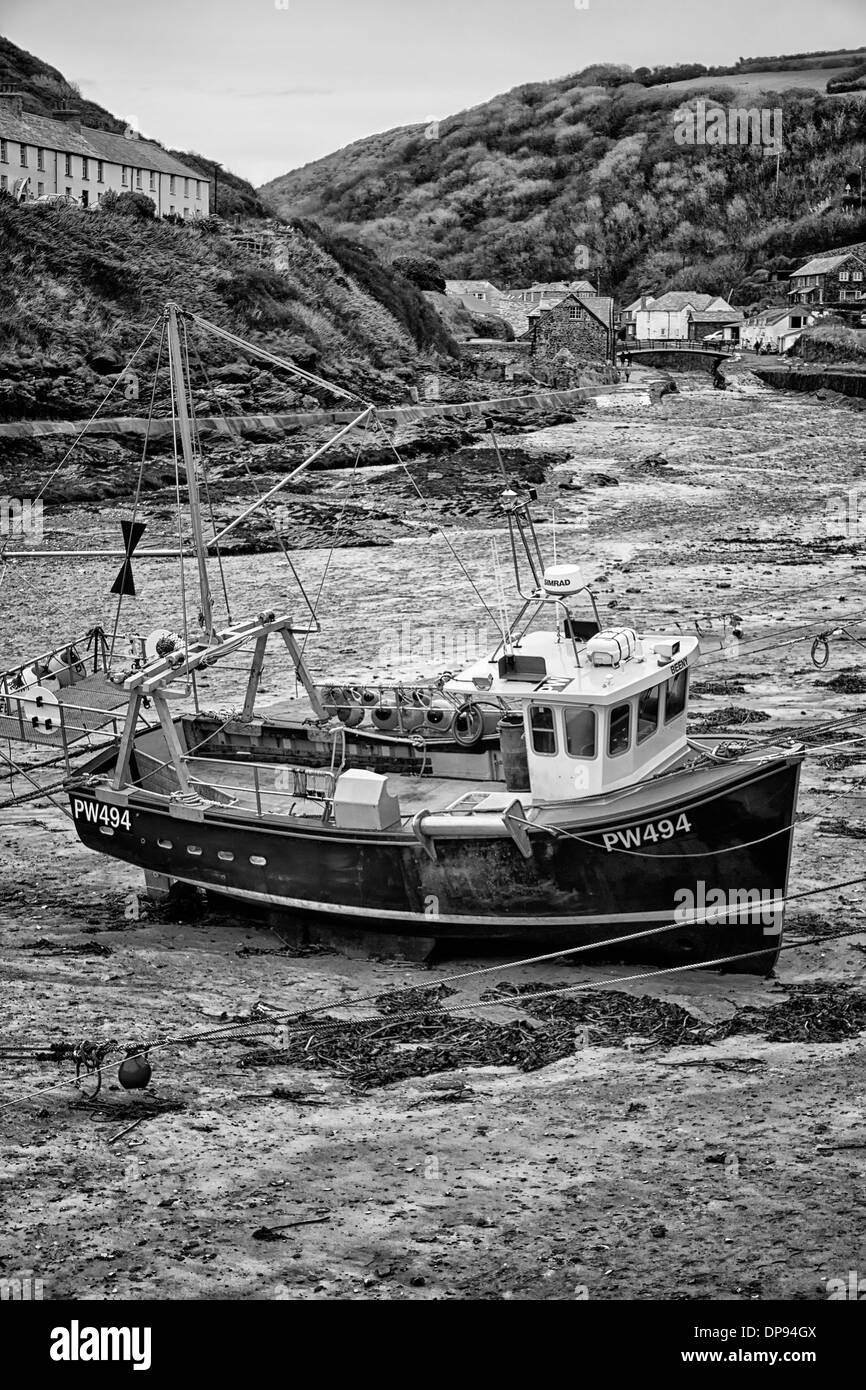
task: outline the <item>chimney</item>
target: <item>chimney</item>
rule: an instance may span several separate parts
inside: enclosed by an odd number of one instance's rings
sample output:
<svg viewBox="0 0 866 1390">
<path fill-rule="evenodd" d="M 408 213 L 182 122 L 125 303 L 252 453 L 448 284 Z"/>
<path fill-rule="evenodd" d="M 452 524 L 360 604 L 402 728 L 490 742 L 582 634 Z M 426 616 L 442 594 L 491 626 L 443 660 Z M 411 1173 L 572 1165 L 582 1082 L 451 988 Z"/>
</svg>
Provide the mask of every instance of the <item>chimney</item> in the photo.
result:
<svg viewBox="0 0 866 1390">
<path fill-rule="evenodd" d="M 17 118 L 21 118 L 23 111 L 23 102 L 24 98 L 23 93 L 10 89 L 0 88 L 0 109 Z"/>
<path fill-rule="evenodd" d="M 81 119 L 80 114 L 65 107 L 52 112 L 52 119 L 63 123 L 76 132 L 80 133 L 81 129 Z"/>
</svg>

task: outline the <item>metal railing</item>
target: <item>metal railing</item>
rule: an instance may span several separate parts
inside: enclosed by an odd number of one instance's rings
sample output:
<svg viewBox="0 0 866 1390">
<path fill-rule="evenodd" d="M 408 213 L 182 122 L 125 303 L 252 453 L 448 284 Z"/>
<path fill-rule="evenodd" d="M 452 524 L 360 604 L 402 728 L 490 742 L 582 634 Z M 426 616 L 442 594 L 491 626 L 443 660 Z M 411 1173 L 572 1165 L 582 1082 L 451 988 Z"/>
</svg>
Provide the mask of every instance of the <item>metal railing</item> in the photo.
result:
<svg viewBox="0 0 866 1390">
<path fill-rule="evenodd" d="M 617 357 L 624 353 L 646 350 L 701 351 L 710 354 L 728 354 L 738 350 L 739 344 L 729 341 L 709 344 L 704 340 L 690 340 L 666 338 L 656 339 L 629 339 L 618 342 L 616 346 Z"/>
</svg>

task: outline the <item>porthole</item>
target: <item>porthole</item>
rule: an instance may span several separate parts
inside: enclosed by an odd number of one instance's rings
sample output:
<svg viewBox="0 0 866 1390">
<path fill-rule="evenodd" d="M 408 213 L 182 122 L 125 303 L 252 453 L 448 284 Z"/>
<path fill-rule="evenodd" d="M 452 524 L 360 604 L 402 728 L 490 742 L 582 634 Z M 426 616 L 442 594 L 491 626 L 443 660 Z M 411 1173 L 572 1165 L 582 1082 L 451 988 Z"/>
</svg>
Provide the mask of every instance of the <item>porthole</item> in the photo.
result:
<svg viewBox="0 0 866 1390">
<path fill-rule="evenodd" d="M 194 856 L 201 856 L 203 852 L 201 847 L 196 845 L 187 845 L 187 854 Z"/>
<path fill-rule="evenodd" d="M 111 837 L 115 834 L 113 828 L 106 826 L 100 826 L 100 833 L 107 836 Z"/>
<path fill-rule="evenodd" d="M 159 848 L 166 850 L 170 850 L 173 848 L 173 844 L 171 840 L 165 839 L 159 839 L 157 842 Z"/>
<path fill-rule="evenodd" d="M 267 864 L 267 860 L 264 856 L 252 855 L 249 861 L 253 866 L 264 866 Z"/>
<path fill-rule="evenodd" d="M 225 862 L 233 862 L 235 857 L 233 852 L 224 850 L 218 852 L 218 859 Z"/>
</svg>

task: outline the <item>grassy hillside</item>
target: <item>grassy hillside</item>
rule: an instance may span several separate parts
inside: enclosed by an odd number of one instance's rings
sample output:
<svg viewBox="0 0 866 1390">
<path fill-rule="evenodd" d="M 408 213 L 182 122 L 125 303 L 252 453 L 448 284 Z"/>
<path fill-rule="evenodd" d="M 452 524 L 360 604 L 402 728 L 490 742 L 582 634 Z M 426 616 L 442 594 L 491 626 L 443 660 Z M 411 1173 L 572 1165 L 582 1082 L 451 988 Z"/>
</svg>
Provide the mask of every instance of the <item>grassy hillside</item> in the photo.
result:
<svg viewBox="0 0 866 1390">
<path fill-rule="evenodd" d="M 420 126 L 370 137 L 266 185 L 261 192 L 280 212 L 323 220 L 342 234 L 360 235 L 383 254 L 431 256 L 449 277 L 487 277 L 505 286 L 572 274 L 575 244 L 590 245 L 605 289 L 625 298 L 667 287 L 730 293 L 742 304 L 755 301 L 765 271 L 786 270 L 799 258 L 829 246 L 865 239 L 866 221 L 833 211 L 811 211 L 839 194 L 846 173 L 862 161 L 866 147 L 866 107 L 860 94 L 826 95 L 797 82 L 823 83 L 860 70 L 863 51 L 851 54 L 742 60 L 734 74 L 696 72 L 700 64 L 648 71 L 602 65 L 556 81 L 524 86 L 439 123 L 438 138 L 428 140 Z M 678 145 L 674 138 L 674 111 L 708 84 L 719 105 L 756 105 L 782 109 L 783 150 L 776 181 L 776 160 L 753 148 Z"/>
<path fill-rule="evenodd" d="M 281 229 L 275 270 L 240 247 L 217 220 L 180 226 L 109 212 L 15 204 L 9 195 L 0 194 L 0 419 L 59 418 L 87 415 L 104 393 L 107 376 L 119 369 L 168 299 L 378 400 L 405 400 L 423 349 L 449 347 L 447 334 L 418 289 L 384 266 L 368 251 L 330 239 L 313 226 Z M 235 373 L 227 405 L 241 409 L 286 410 L 304 400 L 286 376 L 257 371 Z M 145 403 L 118 399 L 120 415 L 144 411 Z M 140 360 L 146 374 L 156 355 L 153 342 Z M 226 363 L 226 348 L 215 349 L 211 360 Z"/>
<path fill-rule="evenodd" d="M 25 109 L 50 118 L 58 108 L 76 112 L 85 126 L 119 132 L 125 130 L 125 122 L 82 94 L 77 85 L 69 82 L 61 72 L 0 35 L 0 86 L 22 92 L 25 97 Z M 217 197 L 218 212 L 225 217 L 261 218 L 268 215 L 268 210 L 250 183 L 226 170 L 216 161 L 195 152 L 170 149 L 170 153 L 187 163 L 210 182 L 212 207 L 215 176 L 218 184 Z"/>
</svg>

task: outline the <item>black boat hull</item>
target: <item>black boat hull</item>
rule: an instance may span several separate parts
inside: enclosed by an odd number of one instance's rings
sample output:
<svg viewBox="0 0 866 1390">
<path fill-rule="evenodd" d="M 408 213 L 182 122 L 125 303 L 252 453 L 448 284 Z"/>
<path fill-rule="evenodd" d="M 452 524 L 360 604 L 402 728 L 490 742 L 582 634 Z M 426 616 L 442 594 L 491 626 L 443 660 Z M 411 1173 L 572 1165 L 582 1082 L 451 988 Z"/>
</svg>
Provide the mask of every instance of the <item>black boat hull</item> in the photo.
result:
<svg viewBox="0 0 866 1390">
<path fill-rule="evenodd" d="M 151 797 L 126 797 L 97 789 L 87 776 L 68 785 L 76 831 L 85 844 L 156 874 L 244 903 L 272 919 L 275 912 L 291 920 L 312 917 L 338 923 L 342 930 L 430 938 L 464 944 L 497 942 L 545 947 L 594 947 L 588 959 L 627 959 L 666 963 L 707 962 L 735 957 L 729 968 L 762 975 L 771 971 L 780 947 L 801 758 L 793 755 L 735 770 L 721 789 L 688 791 L 688 779 L 677 779 L 668 804 L 659 799 L 648 816 L 608 810 L 528 831 L 527 856 L 509 834 L 474 833 L 470 817 L 460 835 L 432 835 L 427 845 L 406 831 L 347 831 L 316 821 L 270 816 L 254 819 L 222 806 L 193 810 Z"/>
</svg>

